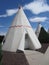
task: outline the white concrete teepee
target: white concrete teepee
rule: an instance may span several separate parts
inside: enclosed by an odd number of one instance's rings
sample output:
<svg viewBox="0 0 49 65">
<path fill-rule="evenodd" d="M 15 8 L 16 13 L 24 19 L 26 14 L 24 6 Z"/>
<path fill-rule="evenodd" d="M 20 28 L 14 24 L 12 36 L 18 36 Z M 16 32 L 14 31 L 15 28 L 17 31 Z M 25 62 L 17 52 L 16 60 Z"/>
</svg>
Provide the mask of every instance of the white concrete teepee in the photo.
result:
<svg viewBox="0 0 49 65">
<path fill-rule="evenodd" d="M 22 8 L 23 7 L 20 7 L 17 13 L 17 14 L 14 19 L 12 24 L 9 29 L 8 33 L 7 33 L 5 42 L 2 48 L 3 51 L 7 51 L 16 52 L 18 50 L 16 49 L 24 51 L 24 49 L 28 48 L 33 49 L 37 49 L 41 48 L 41 45 L 36 36 L 27 18 Z"/>
<path fill-rule="evenodd" d="M 38 38 L 41 30 L 42 25 L 40 23 L 39 22 L 38 24 L 35 34 L 36 32 L 36 34 Z"/>
</svg>

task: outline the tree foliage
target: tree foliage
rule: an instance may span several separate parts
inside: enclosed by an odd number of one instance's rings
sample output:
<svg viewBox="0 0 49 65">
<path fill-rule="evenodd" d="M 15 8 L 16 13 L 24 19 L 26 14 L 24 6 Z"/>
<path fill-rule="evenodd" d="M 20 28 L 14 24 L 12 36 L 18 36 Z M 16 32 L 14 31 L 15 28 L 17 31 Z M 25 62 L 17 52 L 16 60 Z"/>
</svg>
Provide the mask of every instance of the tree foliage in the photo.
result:
<svg viewBox="0 0 49 65">
<path fill-rule="evenodd" d="M 45 31 L 43 27 L 42 27 L 38 38 L 41 43 L 49 43 L 49 34 Z"/>
<path fill-rule="evenodd" d="M 2 57 L 2 44 L 1 44 L 4 37 L 5 36 L 0 36 L 0 65 L 2 65 L 2 61 L 1 63 Z"/>
<path fill-rule="evenodd" d="M 0 43 L 1 43 L 4 37 L 5 36 L 0 36 Z"/>
</svg>

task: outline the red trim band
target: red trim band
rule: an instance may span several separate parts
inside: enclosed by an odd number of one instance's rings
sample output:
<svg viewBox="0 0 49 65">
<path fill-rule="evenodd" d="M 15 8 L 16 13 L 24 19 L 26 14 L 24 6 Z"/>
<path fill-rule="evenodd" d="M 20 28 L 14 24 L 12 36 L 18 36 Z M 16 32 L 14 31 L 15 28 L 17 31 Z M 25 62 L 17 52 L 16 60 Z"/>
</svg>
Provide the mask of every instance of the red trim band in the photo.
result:
<svg viewBox="0 0 49 65">
<path fill-rule="evenodd" d="M 9 28 L 20 27 L 26 27 L 31 28 L 31 26 L 29 26 L 17 25 L 18 26 L 14 25 L 16 26 L 12 26 Z"/>
</svg>

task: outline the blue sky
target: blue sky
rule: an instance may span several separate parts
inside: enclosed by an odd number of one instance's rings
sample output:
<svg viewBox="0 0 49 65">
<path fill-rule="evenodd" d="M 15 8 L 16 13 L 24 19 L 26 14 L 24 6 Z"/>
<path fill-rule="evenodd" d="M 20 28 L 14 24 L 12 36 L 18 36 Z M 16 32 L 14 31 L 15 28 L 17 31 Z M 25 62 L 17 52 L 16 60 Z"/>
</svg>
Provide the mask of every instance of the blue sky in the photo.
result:
<svg viewBox="0 0 49 65">
<path fill-rule="evenodd" d="M 5 34 L 6 34 L 7 30 L 8 31 L 10 24 L 11 26 L 12 21 L 14 18 L 17 12 L 19 6 L 22 5 L 24 11 L 30 23 L 34 29 L 36 29 L 39 21 L 45 29 L 46 30 L 48 30 L 49 26 L 49 0 L 0 0 L 0 35 Z M 28 13 L 29 13 L 29 14 L 28 15 Z"/>
</svg>

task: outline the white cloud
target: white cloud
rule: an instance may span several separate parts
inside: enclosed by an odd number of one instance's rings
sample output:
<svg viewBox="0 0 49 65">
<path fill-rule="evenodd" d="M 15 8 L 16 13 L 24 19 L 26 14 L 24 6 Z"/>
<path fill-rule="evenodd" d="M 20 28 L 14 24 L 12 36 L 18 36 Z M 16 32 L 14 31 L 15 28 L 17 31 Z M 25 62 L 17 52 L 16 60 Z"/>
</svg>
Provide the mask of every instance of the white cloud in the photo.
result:
<svg viewBox="0 0 49 65">
<path fill-rule="evenodd" d="M 5 27 L 1 25 L 0 25 L 0 27 Z"/>
<path fill-rule="evenodd" d="M 46 0 L 34 0 L 34 2 L 32 2 L 24 6 L 24 9 L 30 10 L 31 12 L 35 14 L 40 14 L 38 13 L 49 11 L 49 6 L 46 2 Z"/>
<path fill-rule="evenodd" d="M 34 0 L 34 1 L 30 3 L 25 5 L 23 8 L 24 9 L 30 10 L 31 12 L 35 14 L 40 14 L 38 13 L 49 11 L 49 6 L 46 1 L 47 0 Z M 0 15 L 0 17 L 5 17 L 14 15 L 18 10 L 19 9 L 7 9 L 6 12 L 6 14 Z"/>
<path fill-rule="evenodd" d="M 33 18 L 28 19 L 32 22 L 44 22 L 49 18 L 45 17 L 36 17 L 34 18 Z"/>
<path fill-rule="evenodd" d="M 1 15 L 0 16 L 1 17 L 7 17 L 7 15 L 5 14 Z"/>
<path fill-rule="evenodd" d="M 0 35 L 6 35 L 6 32 L 0 32 Z"/>
<path fill-rule="evenodd" d="M 7 11 L 6 9 L 6 14 L 0 15 L 0 17 L 5 17 L 14 15 L 18 10 L 19 9 L 8 9 Z"/>
<path fill-rule="evenodd" d="M 19 10 L 17 9 L 9 9 L 11 10 L 6 10 L 6 12 L 8 16 L 12 16 L 14 14 Z"/>
</svg>

